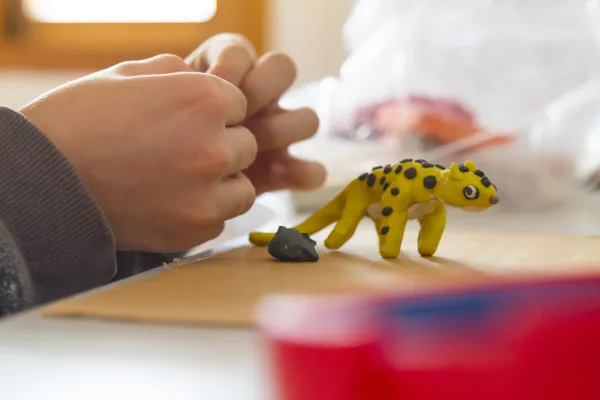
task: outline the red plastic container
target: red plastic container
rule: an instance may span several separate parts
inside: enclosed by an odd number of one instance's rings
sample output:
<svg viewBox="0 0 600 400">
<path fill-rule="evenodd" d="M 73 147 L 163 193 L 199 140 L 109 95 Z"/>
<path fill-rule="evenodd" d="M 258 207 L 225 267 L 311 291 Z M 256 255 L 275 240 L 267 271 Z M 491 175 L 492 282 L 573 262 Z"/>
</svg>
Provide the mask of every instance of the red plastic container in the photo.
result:
<svg viewBox="0 0 600 400">
<path fill-rule="evenodd" d="M 261 306 L 259 314 L 260 326 L 266 340 L 279 400 L 388 400 L 487 399 L 600 400 L 600 277 L 499 284 L 410 295 L 345 294 L 303 297 L 284 296 L 267 299 Z"/>
</svg>

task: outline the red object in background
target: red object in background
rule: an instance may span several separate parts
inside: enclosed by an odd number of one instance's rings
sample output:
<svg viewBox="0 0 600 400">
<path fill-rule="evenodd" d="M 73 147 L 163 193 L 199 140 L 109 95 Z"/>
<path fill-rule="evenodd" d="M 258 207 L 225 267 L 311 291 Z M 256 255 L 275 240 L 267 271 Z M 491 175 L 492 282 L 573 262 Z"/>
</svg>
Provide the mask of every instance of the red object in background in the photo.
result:
<svg viewBox="0 0 600 400">
<path fill-rule="evenodd" d="M 483 148 L 509 144 L 514 141 L 514 134 L 497 133 L 486 137 L 474 114 L 458 102 L 450 99 L 432 98 L 424 96 L 411 95 L 405 99 L 389 99 L 363 107 L 357 110 L 354 123 L 355 128 L 367 127 L 370 131 L 369 139 L 379 139 L 382 135 L 401 136 L 412 136 L 431 141 L 441 146 L 478 135 L 483 138 L 465 149 L 470 152 Z M 345 133 L 344 136 L 352 136 L 352 133 Z"/>
<path fill-rule="evenodd" d="M 600 400 L 600 302 L 600 279 L 580 279 L 508 285 L 426 295 L 371 298 L 344 300 L 345 297 L 301 299 L 294 305 L 294 300 L 286 299 L 284 308 L 271 307 L 262 325 L 272 360 L 272 367 L 279 391 L 279 400 L 436 400 L 440 399 L 481 400 L 529 400 L 533 399 L 556 400 Z M 285 320 L 278 320 L 282 312 Z"/>
</svg>

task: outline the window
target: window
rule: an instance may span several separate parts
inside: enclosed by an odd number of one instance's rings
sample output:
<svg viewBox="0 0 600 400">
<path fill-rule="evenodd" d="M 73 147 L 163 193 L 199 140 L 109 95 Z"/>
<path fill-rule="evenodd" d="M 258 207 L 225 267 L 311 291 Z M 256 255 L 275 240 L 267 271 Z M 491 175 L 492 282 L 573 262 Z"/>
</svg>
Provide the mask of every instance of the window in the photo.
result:
<svg viewBox="0 0 600 400">
<path fill-rule="evenodd" d="M 124 60 L 142 58 L 165 52 L 178 54 L 184 57 L 208 37 L 220 32 L 236 32 L 246 35 L 260 51 L 262 50 L 264 22 L 262 0 L 0 0 L 0 66 L 18 66 L 42 68 L 102 68 Z"/>
</svg>

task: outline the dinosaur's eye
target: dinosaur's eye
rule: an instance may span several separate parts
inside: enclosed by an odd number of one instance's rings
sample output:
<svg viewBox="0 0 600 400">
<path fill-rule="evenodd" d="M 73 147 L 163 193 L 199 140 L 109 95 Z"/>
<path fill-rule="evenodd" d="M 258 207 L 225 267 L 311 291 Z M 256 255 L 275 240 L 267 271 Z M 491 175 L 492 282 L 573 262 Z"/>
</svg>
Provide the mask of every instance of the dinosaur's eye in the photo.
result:
<svg viewBox="0 0 600 400">
<path fill-rule="evenodd" d="M 475 199 L 479 197 L 479 190 L 474 186 L 470 185 L 465 187 L 464 186 L 463 192 L 464 196 L 468 199 Z"/>
</svg>

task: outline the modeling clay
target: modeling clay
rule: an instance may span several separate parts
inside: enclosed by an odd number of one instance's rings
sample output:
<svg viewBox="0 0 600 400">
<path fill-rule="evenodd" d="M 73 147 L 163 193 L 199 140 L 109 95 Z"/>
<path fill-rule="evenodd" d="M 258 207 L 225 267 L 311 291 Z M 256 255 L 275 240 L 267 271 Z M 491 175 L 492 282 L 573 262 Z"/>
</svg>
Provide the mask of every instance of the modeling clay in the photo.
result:
<svg viewBox="0 0 600 400">
<path fill-rule="evenodd" d="M 270 241 L 268 247 L 268 252 L 275 258 L 281 261 L 298 262 L 315 262 L 319 260 L 319 256 L 315 249 L 316 242 L 309 237 L 306 233 L 302 234 L 297 230 L 292 228 L 290 229 L 280 226 L 277 232 Z"/>
<path fill-rule="evenodd" d="M 452 163 L 450 169 L 421 160 L 406 159 L 394 165 L 378 166 L 354 179 L 331 201 L 294 228 L 300 233 L 311 235 L 320 231 L 335 222 L 335 226 L 325 241 L 325 247 L 329 249 L 339 249 L 352 237 L 360 221 L 366 216 L 373 220 L 379 236 L 379 252 L 383 258 L 395 258 L 399 255 L 407 221 L 417 219 L 421 225 L 418 240 L 418 252 L 424 256 L 431 256 L 436 252 L 445 228 L 446 218 L 445 206 L 452 206 L 468 211 L 483 211 L 499 202 L 496 186 L 470 160 L 463 164 Z M 265 246 L 275 237 L 275 233 L 253 232 L 248 239 L 256 246 Z"/>
</svg>

